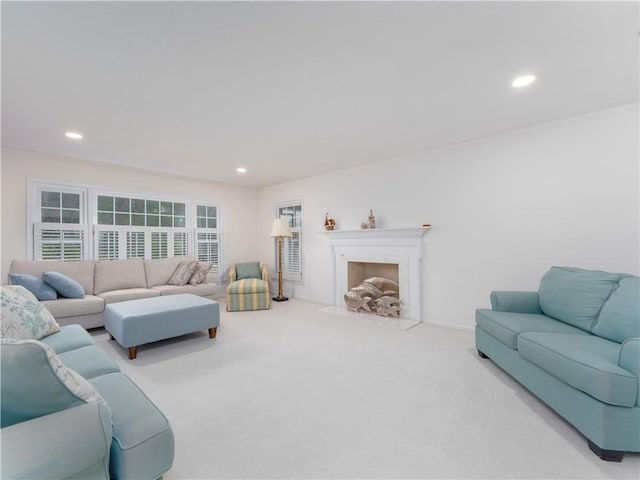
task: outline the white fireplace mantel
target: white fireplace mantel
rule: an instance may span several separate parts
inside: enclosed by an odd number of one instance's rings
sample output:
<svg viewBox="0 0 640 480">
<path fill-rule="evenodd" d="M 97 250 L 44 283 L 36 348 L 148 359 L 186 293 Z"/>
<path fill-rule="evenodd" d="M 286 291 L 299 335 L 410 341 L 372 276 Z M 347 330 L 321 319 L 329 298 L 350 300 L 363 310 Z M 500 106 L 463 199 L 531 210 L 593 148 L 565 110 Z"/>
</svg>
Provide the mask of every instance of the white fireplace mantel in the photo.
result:
<svg viewBox="0 0 640 480">
<path fill-rule="evenodd" d="M 416 321 L 421 321 L 421 276 L 422 238 L 428 227 L 412 228 L 374 229 L 325 231 L 330 241 L 333 254 L 334 278 L 334 297 L 336 306 L 344 306 L 343 297 L 348 289 L 348 262 L 390 263 L 398 265 L 398 272 L 400 288 L 401 317 Z"/>
</svg>

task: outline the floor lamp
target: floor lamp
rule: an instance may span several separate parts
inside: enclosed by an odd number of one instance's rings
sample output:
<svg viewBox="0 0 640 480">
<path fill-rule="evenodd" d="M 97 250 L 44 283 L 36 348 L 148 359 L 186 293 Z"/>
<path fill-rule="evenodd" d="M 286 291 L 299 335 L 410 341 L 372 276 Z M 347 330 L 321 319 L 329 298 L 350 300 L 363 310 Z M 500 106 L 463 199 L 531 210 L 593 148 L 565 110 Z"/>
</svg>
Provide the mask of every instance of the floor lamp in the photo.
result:
<svg viewBox="0 0 640 480">
<path fill-rule="evenodd" d="M 282 282 L 282 263 L 283 265 L 282 256 L 284 237 L 293 237 L 288 225 L 288 218 L 284 218 L 280 218 L 274 219 L 272 231 L 270 237 L 277 237 L 278 253 L 278 293 L 277 297 L 273 297 L 272 299 L 277 302 L 287 301 L 289 299 L 283 296 Z"/>
</svg>

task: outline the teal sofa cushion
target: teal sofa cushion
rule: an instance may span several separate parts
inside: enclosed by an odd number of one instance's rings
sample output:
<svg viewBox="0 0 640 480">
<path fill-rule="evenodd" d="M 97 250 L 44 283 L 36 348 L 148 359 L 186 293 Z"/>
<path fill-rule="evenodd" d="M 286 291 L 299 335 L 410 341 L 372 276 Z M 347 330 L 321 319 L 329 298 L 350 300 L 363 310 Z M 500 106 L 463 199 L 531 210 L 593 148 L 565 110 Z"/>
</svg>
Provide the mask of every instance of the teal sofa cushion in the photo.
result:
<svg viewBox="0 0 640 480">
<path fill-rule="evenodd" d="M 607 404 L 629 407 L 635 406 L 638 393 L 638 380 L 635 375 L 617 365 L 620 352 L 620 344 L 592 335 L 582 335 L 532 332 L 523 334 L 518 337 L 518 352 L 522 357 L 558 379 L 589 395 Z"/>
<path fill-rule="evenodd" d="M 58 354 L 86 346 L 95 345 L 94 341 L 90 334 L 82 326 L 75 324 L 60 327 L 60 331 L 47 336 L 41 339 L 40 341 L 50 346 Z"/>
<path fill-rule="evenodd" d="M 540 306 L 544 314 L 568 324 L 590 332 L 593 324 L 604 303 L 620 280 L 619 274 L 565 267 L 552 267 L 541 279 L 539 290 L 539 296 Z"/>
<path fill-rule="evenodd" d="M 259 262 L 246 262 L 236 264 L 236 280 L 239 280 L 249 278 L 253 278 L 262 279 L 262 274 L 260 268 Z"/>
<path fill-rule="evenodd" d="M 543 315 L 539 314 L 516 313 L 510 312 L 502 312 L 486 309 L 478 309 L 476 312 L 476 322 L 478 326 L 510 348 L 517 349 L 517 339 L 520 334 L 524 332 L 548 332 L 582 334 L 587 335 L 587 333 L 581 330 Z"/>
<path fill-rule="evenodd" d="M 89 380 L 103 396 L 113 413 L 113 438 L 110 457 L 110 473 L 113 480 L 136 479 L 157 479 L 171 468 L 174 456 L 174 439 L 172 430 L 166 418 L 138 387 L 135 383 L 122 373 L 110 373 Z"/>
<path fill-rule="evenodd" d="M 90 345 L 65 352 L 58 355 L 60 359 L 65 365 L 81 375 L 86 379 L 90 379 L 97 376 L 120 371 L 119 367 L 116 365 L 102 349 L 94 345 Z"/>
<path fill-rule="evenodd" d="M 621 343 L 630 338 L 636 338 L 640 337 L 640 277 L 634 276 L 625 276 L 620 281 L 618 286 L 613 292 L 610 297 L 605 303 L 593 328 L 593 334 Z"/>
</svg>

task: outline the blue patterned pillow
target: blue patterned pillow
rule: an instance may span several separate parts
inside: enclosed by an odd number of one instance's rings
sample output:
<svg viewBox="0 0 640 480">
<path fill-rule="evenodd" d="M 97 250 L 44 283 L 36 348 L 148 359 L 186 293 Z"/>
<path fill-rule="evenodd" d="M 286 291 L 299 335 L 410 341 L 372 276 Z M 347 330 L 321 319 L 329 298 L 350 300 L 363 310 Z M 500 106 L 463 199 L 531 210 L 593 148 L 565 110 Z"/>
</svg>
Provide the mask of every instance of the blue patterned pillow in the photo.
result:
<svg viewBox="0 0 640 480">
<path fill-rule="evenodd" d="M 21 285 L 35 295 L 38 300 L 53 300 L 57 299 L 57 294 L 56 290 L 42 280 L 32 275 L 24 274 L 10 274 L 11 283 L 14 285 Z"/>
<path fill-rule="evenodd" d="M 72 278 L 58 272 L 51 272 L 43 272 L 43 280 L 55 289 L 62 297 L 71 298 L 84 298 L 85 293 L 81 284 Z"/>
<path fill-rule="evenodd" d="M 0 337 L 4 338 L 25 339 L 40 339 L 61 329 L 49 311 L 37 300 L 35 296 L 24 287 L 17 285 L 1 286 L 0 293 L 0 305 L 2 309 L 2 321 L 0 325 Z"/>
</svg>

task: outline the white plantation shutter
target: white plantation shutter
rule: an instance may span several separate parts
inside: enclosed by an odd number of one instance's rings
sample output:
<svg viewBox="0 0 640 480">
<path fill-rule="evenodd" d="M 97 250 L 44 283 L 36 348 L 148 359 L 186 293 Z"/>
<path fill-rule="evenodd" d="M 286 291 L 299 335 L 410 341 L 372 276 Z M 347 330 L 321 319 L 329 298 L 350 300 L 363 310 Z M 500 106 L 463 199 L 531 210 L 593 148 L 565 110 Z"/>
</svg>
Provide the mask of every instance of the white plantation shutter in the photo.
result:
<svg viewBox="0 0 640 480">
<path fill-rule="evenodd" d="M 145 258 L 145 246 L 147 242 L 145 240 L 146 235 L 144 231 L 126 231 L 126 258 Z"/>
<path fill-rule="evenodd" d="M 101 230 L 97 232 L 96 239 L 96 258 L 99 260 L 114 260 L 119 258 L 119 231 Z"/>
<path fill-rule="evenodd" d="M 212 266 L 210 271 L 210 275 L 220 275 L 221 269 L 220 243 L 219 238 L 219 234 L 216 232 L 207 231 L 207 229 L 196 229 L 196 258 L 202 262 L 212 262 Z"/>
<path fill-rule="evenodd" d="M 285 266 L 284 270 L 290 278 L 300 277 L 301 272 L 301 253 L 300 249 L 301 243 L 301 231 L 292 231 L 292 237 L 288 238 L 285 238 L 284 252 L 284 258 L 283 258 Z"/>
<path fill-rule="evenodd" d="M 48 260 L 79 261 L 87 258 L 87 226 L 75 224 L 58 224 L 36 223 L 34 226 L 34 258 L 40 260 Z"/>
<path fill-rule="evenodd" d="M 189 255 L 189 233 L 186 231 L 173 232 L 173 256 L 184 256 Z"/>
<path fill-rule="evenodd" d="M 168 248 L 168 232 L 151 232 L 151 258 L 156 259 L 167 258 L 169 249 Z"/>
</svg>

